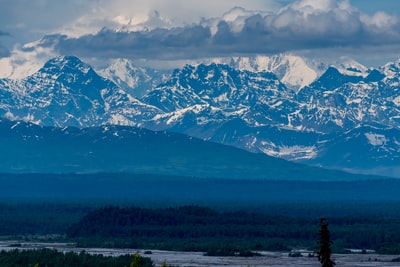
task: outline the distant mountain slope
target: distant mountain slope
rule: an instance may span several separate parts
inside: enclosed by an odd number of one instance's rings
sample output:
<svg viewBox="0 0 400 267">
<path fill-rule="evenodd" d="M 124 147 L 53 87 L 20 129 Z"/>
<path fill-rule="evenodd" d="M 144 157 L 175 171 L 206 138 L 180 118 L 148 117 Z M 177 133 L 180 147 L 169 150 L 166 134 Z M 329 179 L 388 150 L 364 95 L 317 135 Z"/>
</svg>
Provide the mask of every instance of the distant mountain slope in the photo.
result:
<svg viewBox="0 0 400 267">
<path fill-rule="evenodd" d="M 361 126 L 336 136 L 331 140 L 322 146 L 319 153 L 318 158 L 309 161 L 324 167 L 333 168 L 343 168 L 344 165 L 348 171 L 362 173 L 367 173 L 373 167 L 376 173 L 384 174 L 395 177 L 400 175 L 400 129 L 392 128 L 385 129 L 368 126 Z"/>
<path fill-rule="evenodd" d="M 355 175 L 336 171 L 331 171 L 289 162 L 262 154 L 255 154 L 231 147 L 204 141 L 184 135 L 165 132 L 155 132 L 138 128 L 118 126 L 105 126 L 81 129 L 69 127 L 64 129 L 38 126 L 30 123 L 0 120 L 0 134 L 3 141 L 0 145 L 0 150 L 4 152 L 0 154 L 0 172 L 31 173 L 87 173 L 110 172 L 141 173 L 181 176 L 219 178 L 243 179 L 292 180 L 346 180 L 367 179 L 372 177 Z"/>
</svg>

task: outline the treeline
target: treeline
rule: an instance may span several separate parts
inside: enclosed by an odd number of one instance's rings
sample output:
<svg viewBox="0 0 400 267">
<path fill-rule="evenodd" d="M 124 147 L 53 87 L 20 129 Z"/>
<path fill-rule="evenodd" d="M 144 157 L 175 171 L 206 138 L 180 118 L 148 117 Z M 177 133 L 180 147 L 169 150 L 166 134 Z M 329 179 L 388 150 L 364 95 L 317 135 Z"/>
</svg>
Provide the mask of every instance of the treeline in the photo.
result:
<svg viewBox="0 0 400 267">
<path fill-rule="evenodd" d="M 68 227 L 72 224 L 78 221 L 89 212 L 99 207 L 99 205 L 86 203 L 85 204 L 75 203 L 67 203 L 54 201 L 42 201 L 38 202 L 30 199 L 22 201 L 15 201 L 9 200 L 0 202 L 0 236 L 16 236 L 39 235 L 63 235 Z"/>
<path fill-rule="evenodd" d="M 9 201 L 0 203 L 0 237 L 7 238 L 29 240 L 39 238 L 49 241 L 77 242 L 81 246 L 120 247 L 196 251 L 206 252 L 210 255 L 227 255 L 234 254 L 248 255 L 250 251 L 265 250 L 289 250 L 295 247 L 306 247 L 314 250 L 317 245 L 320 215 L 327 215 L 334 244 L 333 249 L 337 252 L 344 252 L 344 248 L 373 249 L 381 253 L 400 254 L 400 220 L 398 203 L 340 203 L 318 203 L 266 204 L 256 207 L 237 204 L 236 209 L 244 211 L 235 211 L 232 205 L 213 209 L 199 206 L 184 206 L 172 208 L 156 208 L 122 207 L 112 206 L 100 208 L 104 204 L 95 202 L 77 203 L 17 201 Z"/>
<path fill-rule="evenodd" d="M 130 247 L 193 251 L 202 251 L 219 250 L 228 246 L 230 250 L 287 250 L 301 241 L 302 244 L 313 245 L 317 235 L 317 230 L 313 224 L 311 218 L 295 218 L 243 212 L 218 212 L 207 207 L 191 206 L 184 206 L 176 208 L 150 209 L 135 207 L 124 208 L 109 206 L 89 213 L 77 223 L 72 225 L 67 231 L 67 236 L 77 241 L 79 245 L 88 246 L 100 245 L 114 247 Z M 301 230 L 295 227 L 302 225 Z"/>
<path fill-rule="evenodd" d="M 309 217 L 298 217 L 271 215 L 241 211 L 237 212 L 218 212 L 207 207 L 191 206 L 184 206 L 176 208 L 150 209 L 135 207 L 124 208 L 113 206 L 109 206 L 91 212 L 67 230 L 67 236 L 86 246 L 99 245 L 113 247 L 135 247 L 157 249 L 207 251 L 211 254 L 218 255 L 218 251 L 227 251 L 227 255 L 233 251 L 272 250 L 286 250 L 299 246 L 314 249 L 317 243 L 318 227 L 319 218 Z M 343 252 L 345 248 L 373 249 L 383 253 L 400 253 L 400 220 L 395 218 L 348 216 L 329 218 L 331 232 L 335 251 Z"/>
<path fill-rule="evenodd" d="M 56 267 L 72 267 L 70 266 L 79 267 L 126 267 L 130 266 L 139 267 L 154 267 L 154 265 L 150 258 L 142 257 L 138 254 L 132 255 L 126 255 L 115 257 L 99 255 L 92 255 L 84 252 L 78 253 L 70 252 L 64 253 L 49 249 L 41 249 L 37 250 L 23 250 L 1 251 L 0 254 L 0 266 L 25 267 L 43 267 L 47 266 Z"/>
</svg>

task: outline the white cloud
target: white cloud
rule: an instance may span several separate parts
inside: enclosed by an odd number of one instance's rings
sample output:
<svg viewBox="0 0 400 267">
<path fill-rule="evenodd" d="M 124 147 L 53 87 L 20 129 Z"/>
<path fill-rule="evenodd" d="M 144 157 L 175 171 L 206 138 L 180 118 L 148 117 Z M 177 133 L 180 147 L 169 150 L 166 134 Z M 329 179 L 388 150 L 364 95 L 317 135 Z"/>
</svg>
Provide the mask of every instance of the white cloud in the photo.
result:
<svg viewBox="0 0 400 267">
<path fill-rule="evenodd" d="M 232 0 L 226 1 L 204 0 L 200 1 L 196 0 L 170 0 L 166 1 L 160 0 L 149 0 L 145 1 L 139 0 L 99 0 L 95 1 L 91 0 L 92 8 L 78 18 L 67 22 L 67 27 L 59 28 L 57 32 L 66 33 L 72 36 L 77 36 L 96 32 L 104 27 L 111 28 L 117 28 L 135 30 L 146 28 L 154 29 L 156 27 L 175 27 L 197 23 L 204 18 L 219 17 L 225 12 L 235 6 L 240 6 L 250 10 L 274 10 L 281 6 L 274 0 Z"/>
<path fill-rule="evenodd" d="M 15 66 L 22 62 L 40 62 L 58 53 L 76 55 L 82 57 L 103 60 L 118 57 L 126 57 L 145 60 L 184 60 L 207 57 L 240 56 L 289 52 L 317 51 L 321 55 L 334 55 L 338 54 L 355 56 L 368 55 L 383 58 L 385 53 L 392 56 L 394 51 L 400 51 L 400 25 L 398 17 L 381 12 L 366 15 L 346 0 L 300 0 L 296 1 L 272 0 L 231 0 L 227 1 L 199 0 L 146 0 L 94 0 L 80 1 L 76 0 L 64 1 L 46 0 L 36 1 L 20 0 L 22 1 L 0 0 L 0 4 L 7 2 L 10 6 L 10 12 L 0 11 L 0 23 L 4 22 L 7 27 L 0 31 L 12 33 L 11 28 L 18 24 L 22 25 L 21 31 L 28 28 L 31 21 L 36 33 L 42 32 L 54 33 L 45 37 L 31 48 L 19 46 L 12 50 L 10 59 L 2 60 L 5 69 L 12 68 L 15 76 Z M 17 10 L 26 3 L 25 11 Z M 289 2 L 285 7 L 279 4 Z M 44 8 L 49 9 L 42 13 Z"/>
<path fill-rule="evenodd" d="M 359 29 L 361 27 L 360 14 L 358 10 L 349 5 L 348 1 L 322 0 L 317 1 L 313 0 L 301 0 L 282 8 L 276 15 L 271 17 L 272 24 L 277 30 L 288 31 L 294 35 L 299 34 L 303 35 L 304 33 L 318 35 L 333 34 L 337 35 L 341 33 L 344 35 L 356 33 Z"/>
<path fill-rule="evenodd" d="M 112 57 L 118 57 L 124 55 L 134 58 L 183 59 L 202 57 L 238 55 L 270 54 L 283 52 L 316 49 L 333 49 L 342 48 L 349 49 L 354 48 L 354 53 L 371 47 L 400 44 L 399 24 L 396 19 L 383 13 L 377 13 L 367 21 L 368 16 L 351 6 L 348 1 L 320 0 L 299 0 L 275 12 L 257 11 L 249 11 L 242 8 L 235 8 L 224 14 L 221 18 L 203 19 L 200 24 L 187 24 L 177 27 L 174 20 L 166 20 L 157 11 L 144 22 L 133 26 L 131 19 L 125 30 L 131 30 L 140 25 L 144 30 L 131 32 L 127 31 L 123 32 L 110 29 L 76 38 L 61 38 L 56 45 L 60 52 L 81 55 Z M 167 9 L 173 7 L 177 2 L 171 1 Z M 121 22 L 126 22 L 128 17 L 119 17 Z"/>
<path fill-rule="evenodd" d="M 281 12 L 289 9 L 293 9 L 298 11 L 298 12 L 303 14 L 306 16 L 317 13 L 323 13 L 331 11 L 335 9 L 348 10 L 349 10 L 353 9 L 349 2 L 346 0 L 317 0 L 319 1 L 311 0 L 299 0 L 301 1 L 296 1 L 291 4 L 288 5 L 281 10 Z"/>
<path fill-rule="evenodd" d="M 390 28 L 399 23 L 399 19 L 397 17 L 389 15 L 385 13 L 380 11 L 371 16 L 366 15 L 362 15 L 361 18 L 363 22 L 367 25 L 374 26 L 378 28 Z"/>
<path fill-rule="evenodd" d="M 20 79 L 25 77 L 33 73 L 41 68 L 47 60 L 58 55 L 51 46 L 46 46 L 40 45 L 40 41 L 29 43 L 21 47 L 15 47 L 11 53 L 11 57 L 1 58 L 0 61 L 0 78 L 5 78 Z"/>
</svg>

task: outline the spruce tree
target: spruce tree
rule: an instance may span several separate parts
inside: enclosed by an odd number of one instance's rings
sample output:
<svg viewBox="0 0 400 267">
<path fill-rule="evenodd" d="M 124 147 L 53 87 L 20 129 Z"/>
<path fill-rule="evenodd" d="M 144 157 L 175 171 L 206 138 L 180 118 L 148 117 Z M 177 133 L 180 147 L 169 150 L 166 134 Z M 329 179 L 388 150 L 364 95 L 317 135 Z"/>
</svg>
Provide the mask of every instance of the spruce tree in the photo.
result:
<svg viewBox="0 0 400 267">
<path fill-rule="evenodd" d="M 332 242 L 330 239 L 330 234 L 327 221 L 325 217 L 321 217 L 320 220 L 320 234 L 319 247 L 320 249 L 318 253 L 318 259 L 320 262 L 322 267 L 334 267 L 335 263 L 335 262 L 331 260 L 331 250 L 330 245 L 331 247 Z"/>
<path fill-rule="evenodd" d="M 130 265 L 130 267 L 141 267 L 142 265 L 142 258 L 138 252 L 137 251 L 134 255 L 134 257 Z"/>
</svg>

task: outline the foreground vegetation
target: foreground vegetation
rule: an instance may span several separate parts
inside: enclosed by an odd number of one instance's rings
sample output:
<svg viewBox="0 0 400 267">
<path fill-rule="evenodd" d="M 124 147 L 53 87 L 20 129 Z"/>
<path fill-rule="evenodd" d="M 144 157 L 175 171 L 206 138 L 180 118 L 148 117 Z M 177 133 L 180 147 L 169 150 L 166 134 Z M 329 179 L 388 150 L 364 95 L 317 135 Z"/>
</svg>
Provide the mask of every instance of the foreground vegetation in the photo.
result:
<svg viewBox="0 0 400 267">
<path fill-rule="evenodd" d="M 125 255 L 116 257 L 107 257 L 100 255 L 91 255 L 85 252 L 77 253 L 71 252 L 65 253 L 54 250 L 46 249 L 41 249 L 37 250 L 14 250 L 6 252 L 1 250 L 0 255 L 0 266 L 25 267 L 39 267 L 43 266 L 60 267 L 122 267 L 154 267 L 152 260 L 146 257 L 142 257 L 137 254 L 133 256 L 129 255 Z"/>
</svg>

